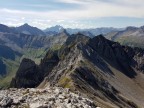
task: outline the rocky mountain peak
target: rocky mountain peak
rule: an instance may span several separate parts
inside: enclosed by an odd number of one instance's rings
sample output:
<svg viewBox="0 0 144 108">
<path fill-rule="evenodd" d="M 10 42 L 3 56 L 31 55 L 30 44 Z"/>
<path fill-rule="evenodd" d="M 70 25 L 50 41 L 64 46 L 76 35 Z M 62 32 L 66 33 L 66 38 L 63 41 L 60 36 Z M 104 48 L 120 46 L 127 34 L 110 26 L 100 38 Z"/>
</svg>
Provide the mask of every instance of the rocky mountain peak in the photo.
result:
<svg viewBox="0 0 144 108">
<path fill-rule="evenodd" d="M 62 29 L 60 30 L 58 36 L 59 34 L 62 35 L 70 36 L 68 32 L 67 33 L 66 29 Z"/>
<path fill-rule="evenodd" d="M 80 42 L 85 43 L 91 38 L 87 36 L 82 35 L 84 34 L 78 33 L 76 34 L 71 35 L 73 36 L 69 36 L 65 43 L 66 45 L 75 44 Z"/>
<path fill-rule="evenodd" d="M 16 75 L 16 77 L 12 79 L 11 86 L 11 87 L 15 87 L 19 88 L 23 87 L 25 88 L 30 87 L 28 88 L 35 87 L 42 81 L 42 76 L 38 70 L 40 69 L 38 67 L 35 63 L 35 62 L 29 59 L 24 58 L 21 63 Z"/>
<path fill-rule="evenodd" d="M 31 35 L 33 35 L 38 36 L 36 35 L 40 36 L 44 36 L 45 34 L 43 31 L 36 27 L 31 26 L 26 23 L 25 24 L 18 27 L 16 27 L 17 32 L 26 34 Z"/>
<path fill-rule="evenodd" d="M 59 25 L 57 25 L 52 27 L 46 29 L 46 30 L 43 31 L 48 32 L 54 32 L 59 33 L 63 30 L 65 29 L 61 26 Z"/>
<path fill-rule="evenodd" d="M 97 40 L 100 41 L 106 41 L 107 39 L 101 34 L 97 36 L 96 36 L 93 38 L 91 39 L 95 41 Z"/>
<path fill-rule="evenodd" d="M 109 46 L 114 42 L 112 42 L 108 40 L 102 35 L 99 35 L 89 40 L 89 42 L 90 46 L 97 50 L 100 49 L 101 51 L 105 48 L 111 47 Z M 100 51 L 99 50 L 99 52 L 100 52 Z M 102 51 L 102 53 L 103 53 L 103 52 Z"/>
<path fill-rule="evenodd" d="M 132 26 L 130 26 L 125 29 L 131 31 L 133 30 L 137 30 L 139 28 Z"/>
<path fill-rule="evenodd" d="M 27 23 L 24 24 L 18 27 L 21 28 L 22 30 L 22 28 L 26 30 L 26 29 L 30 29 L 34 27 L 31 26 Z"/>
<path fill-rule="evenodd" d="M 63 27 L 59 25 L 56 25 L 55 28 L 59 28 L 60 29 L 58 30 L 63 29 Z"/>
<path fill-rule="evenodd" d="M 26 23 L 20 26 L 30 27 L 31 26 L 27 23 Z"/>
</svg>

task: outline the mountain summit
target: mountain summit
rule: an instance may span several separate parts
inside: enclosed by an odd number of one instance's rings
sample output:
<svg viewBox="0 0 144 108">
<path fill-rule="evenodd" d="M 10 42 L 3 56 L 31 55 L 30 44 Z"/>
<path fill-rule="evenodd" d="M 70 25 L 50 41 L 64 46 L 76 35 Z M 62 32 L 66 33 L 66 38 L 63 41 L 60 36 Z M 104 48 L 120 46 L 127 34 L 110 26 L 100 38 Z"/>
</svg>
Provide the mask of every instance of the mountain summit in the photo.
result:
<svg viewBox="0 0 144 108">
<path fill-rule="evenodd" d="M 46 34 L 44 32 L 36 27 L 33 27 L 29 25 L 26 23 L 25 24 L 18 27 L 16 27 L 16 30 L 20 33 L 22 33 L 30 35 L 33 35 L 40 36 L 38 35 L 43 36 Z"/>
<path fill-rule="evenodd" d="M 51 27 L 46 29 L 46 30 L 43 31 L 47 32 L 54 32 L 59 33 L 65 28 L 61 27 L 63 26 L 58 25 Z"/>
</svg>

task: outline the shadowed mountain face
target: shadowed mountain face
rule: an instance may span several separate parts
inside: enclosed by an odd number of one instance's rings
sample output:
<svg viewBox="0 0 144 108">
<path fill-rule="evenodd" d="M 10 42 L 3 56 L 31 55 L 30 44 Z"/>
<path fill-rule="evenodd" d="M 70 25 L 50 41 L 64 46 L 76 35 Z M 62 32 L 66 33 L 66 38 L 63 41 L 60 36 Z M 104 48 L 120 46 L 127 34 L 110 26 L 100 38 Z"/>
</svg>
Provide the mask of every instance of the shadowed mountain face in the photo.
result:
<svg viewBox="0 0 144 108">
<path fill-rule="evenodd" d="M 12 49 L 6 46 L 2 45 L 0 45 L 0 57 L 2 57 L 8 59 L 15 60 L 15 55 L 17 55 L 21 56 L 21 54 L 12 50 Z"/>
<path fill-rule="evenodd" d="M 17 77 L 19 78 L 15 80 L 14 78 L 13 81 L 13 85 L 11 86 L 20 87 L 34 87 L 38 85 L 42 79 L 41 80 L 42 76 L 39 74 L 39 70 L 37 65 L 31 60 L 27 59 L 23 59 L 21 64 L 20 65 L 20 66 L 16 75 L 16 77 Z"/>
<path fill-rule="evenodd" d="M 1 66 L 0 71 L 1 76 L 2 75 L 6 74 L 6 67 L 3 62 L 3 61 L 0 60 L 0 68 Z"/>
<path fill-rule="evenodd" d="M 135 108 L 144 106 L 143 102 L 144 100 L 144 85 L 143 87 L 144 79 L 144 50 L 137 48 L 133 48 L 122 46 L 118 43 L 110 41 L 106 39 L 102 36 L 98 36 L 91 39 L 79 33 L 73 36 L 69 36 L 67 40 L 63 46 L 58 50 L 53 51 L 49 50 L 46 55 L 41 61 L 40 65 L 35 65 L 35 63 L 30 60 L 26 60 L 28 63 L 25 62 L 25 59 L 22 61 L 17 73 L 16 77 L 11 81 L 11 87 L 19 87 L 17 88 L 26 87 L 34 87 L 38 86 L 39 88 L 43 88 L 49 86 L 61 86 L 65 88 L 69 88 L 73 91 L 77 90 L 93 100 L 100 106 L 106 108 L 126 107 L 127 108 Z M 35 73 L 36 77 L 35 74 L 32 79 L 30 76 Z M 29 84 L 34 81 L 36 83 Z M 24 65 L 25 63 L 29 65 Z"/>
<path fill-rule="evenodd" d="M 7 32 L 8 33 L 13 32 L 14 34 L 15 30 L 14 29 L 2 24 L 0 24 L 0 32 L 5 32 L 3 33 Z"/>
<path fill-rule="evenodd" d="M 134 51 L 130 56 L 128 51 L 128 53 L 125 51 L 129 50 L 127 51 L 131 50 L 131 48 L 123 46 L 122 47 L 119 43 L 115 43 L 111 41 L 106 40 L 103 36 L 99 36 L 94 38 L 89 42 L 89 46 L 90 46 L 100 54 L 107 62 L 116 68 L 121 71 L 126 75 L 129 77 L 134 78 L 136 74 L 132 68 L 131 69 L 131 65 L 133 65 L 134 59 L 133 60 L 134 53 L 133 55 Z"/>
<path fill-rule="evenodd" d="M 3 75 L 7 74 L 7 69 L 5 64 L 3 60 L 4 59 L 6 59 L 14 61 L 16 58 L 16 56 L 21 56 L 21 53 L 19 53 L 4 45 L 0 45 L 0 75 Z"/>
</svg>

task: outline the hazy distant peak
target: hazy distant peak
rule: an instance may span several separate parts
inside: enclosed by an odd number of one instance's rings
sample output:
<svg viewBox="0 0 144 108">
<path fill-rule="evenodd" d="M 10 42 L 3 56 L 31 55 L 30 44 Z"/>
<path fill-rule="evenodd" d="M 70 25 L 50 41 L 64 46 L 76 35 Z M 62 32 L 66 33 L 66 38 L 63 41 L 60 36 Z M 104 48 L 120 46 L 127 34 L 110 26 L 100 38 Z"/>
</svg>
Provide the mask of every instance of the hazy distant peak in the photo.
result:
<svg viewBox="0 0 144 108">
<path fill-rule="evenodd" d="M 33 27 L 27 23 L 26 23 L 20 26 L 18 27 Z"/>
<path fill-rule="evenodd" d="M 60 33 L 67 33 L 67 30 L 65 29 L 60 29 Z"/>
<path fill-rule="evenodd" d="M 62 28 L 63 28 L 63 27 L 59 25 L 57 25 L 53 27 Z"/>
<path fill-rule="evenodd" d="M 16 27 L 16 30 L 21 33 L 32 35 L 40 35 L 44 36 L 45 34 L 43 31 L 36 27 L 30 26 L 30 25 L 26 23 L 18 27 Z"/>
<path fill-rule="evenodd" d="M 30 24 L 26 23 L 22 26 L 30 26 L 28 25 Z"/>
<path fill-rule="evenodd" d="M 139 27 L 142 29 L 144 29 L 144 26 Z"/>
<path fill-rule="evenodd" d="M 139 28 L 132 26 L 130 26 L 125 29 L 127 30 L 135 30 Z"/>
<path fill-rule="evenodd" d="M 59 33 L 63 30 L 65 29 L 62 27 L 63 26 L 58 25 L 51 27 L 46 29 L 46 30 L 43 31 L 48 32 L 50 31 Z"/>
</svg>

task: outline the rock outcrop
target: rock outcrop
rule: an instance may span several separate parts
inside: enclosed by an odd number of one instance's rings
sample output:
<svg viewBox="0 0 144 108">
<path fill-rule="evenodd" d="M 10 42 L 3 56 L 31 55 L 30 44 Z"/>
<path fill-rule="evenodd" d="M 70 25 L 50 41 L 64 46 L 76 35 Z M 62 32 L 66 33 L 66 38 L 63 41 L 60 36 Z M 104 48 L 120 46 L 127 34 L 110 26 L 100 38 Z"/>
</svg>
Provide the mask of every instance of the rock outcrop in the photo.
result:
<svg viewBox="0 0 144 108">
<path fill-rule="evenodd" d="M 39 70 L 39 68 L 32 60 L 28 59 L 23 59 L 17 72 L 15 78 L 12 79 L 11 86 L 13 87 L 20 88 L 24 87 L 22 88 L 27 88 L 27 87 L 29 88 L 38 86 L 38 85 L 43 79 L 43 77 Z"/>
<path fill-rule="evenodd" d="M 50 88 L 48 87 L 44 89 L 28 89 L 30 88 L 24 89 L 17 89 L 1 90 L 0 93 L 0 107 L 3 108 L 98 108 L 94 103 L 94 102 L 87 98 L 84 98 L 81 94 L 77 92 L 77 94 L 73 93 L 68 89 L 65 89 L 56 87 Z"/>
<path fill-rule="evenodd" d="M 41 64 L 39 65 L 35 64 L 35 62 L 29 59 L 24 58 L 21 63 L 19 68 L 16 74 L 15 78 L 13 78 L 11 82 L 10 87 L 21 88 L 34 88 L 38 86 L 43 80 L 48 74 L 49 76 L 49 72 L 51 72 L 51 71 L 54 67 L 55 66 L 58 64 L 59 60 L 58 56 L 56 52 L 56 51 L 49 50 L 44 58 L 44 59 L 41 60 Z"/>
</svg>

